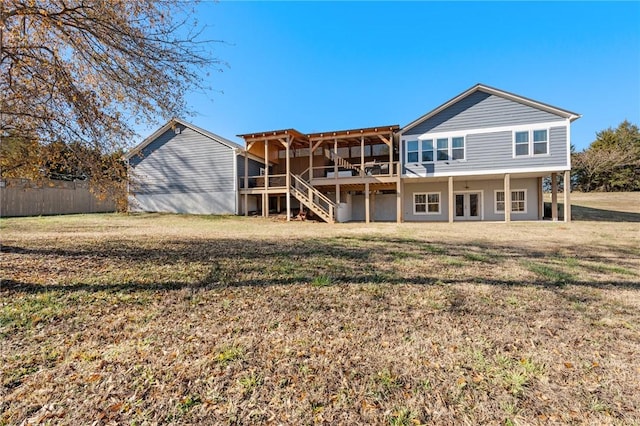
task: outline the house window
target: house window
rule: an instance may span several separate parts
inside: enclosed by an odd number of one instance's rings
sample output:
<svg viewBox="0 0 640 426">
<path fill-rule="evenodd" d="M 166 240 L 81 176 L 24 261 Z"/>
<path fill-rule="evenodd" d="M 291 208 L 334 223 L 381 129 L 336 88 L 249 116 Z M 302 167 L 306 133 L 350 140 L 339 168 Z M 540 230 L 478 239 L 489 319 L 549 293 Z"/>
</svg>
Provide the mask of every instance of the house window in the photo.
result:
<svg viewBox="0 0 640 426">
<path fill-rule="evenodd" d="M 407 144 L 407 162 L 410 163 L 417 163 L 418 161 L 418 141 L 408 141 Z"/>
<path fill-rule="evenodd" d="M 414 214 L 418 215 L 431 214 L 440 214 L 440 193 L 414 193 Z"/>
<path fill-rule="evenodd" d="M 536 129 L 538 130 L 520 131 L 514 132 L 514 156 L 547 155 L 549 151 L 548 129 Z"/>
<path fill-rule="evenodd" d="M 447 138 L 438 138 L 437 141 L 437 160 L 440 161 L 445 161 L 449 159 L 449 139 Z"/>
<path fill-rule="evenodd" d="M 529 156 L 529 131 L 523 132 L 515 132 L 515 156 Z"/>
<path fill-rule="evenodd" d="M 432 139 L 428 139 L 426 140 L 422 140 L 422 147 L 421 145 L 422 151 L 422 162 L 433 162 L 434 160 L 434 150 L 433 141 Z"/>
<path fill-rule="evenodd" d="M 451 155 L 452 160 L 460 160 L 464 159 L 464 137 L 453 137 L 452 140 L 452 157 Z"/>
<path fill-rule="evenodd" d="M 511 190 L 511 213 L 526 213 L 526 190 Z M 505 195 L 504 191 L 495 191 L 495 213 L 504 213 L 505 209 Z"/>
<path fill-rule="evenodd" d="M 548 154 L 548 134 L 547 130 L 533 130 L 533 141 L 534 145 L 533 154 L 535 155 L 544 154 Z"/>
<path fill-rule="evenodd" d="M 417 141 L 407 141 L 407 163 L 415 163 L 419 162 L 426 163 L 439 161 L 460 160 L 465 160 L 465 136 L 458 136 L 454 137 L 447 137 L 424 139 Z"/>
</svg>

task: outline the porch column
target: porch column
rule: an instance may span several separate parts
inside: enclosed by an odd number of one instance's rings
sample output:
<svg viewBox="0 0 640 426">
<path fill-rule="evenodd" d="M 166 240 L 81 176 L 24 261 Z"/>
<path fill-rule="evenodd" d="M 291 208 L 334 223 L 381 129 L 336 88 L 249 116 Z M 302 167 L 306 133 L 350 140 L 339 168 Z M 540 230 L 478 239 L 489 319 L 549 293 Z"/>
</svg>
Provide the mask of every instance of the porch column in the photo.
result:
<svg viewBox="0 0 640 426">
<path fill-rule="evenodd" d="M 269 203 L 268 191 L 269 171 L 269 164 L 268 145 L 268 141 L 266 138 L 264 141 L 264 156 L 265 160 L 264 175 L 263 174 L 264 180 L 264 186 L 263 207 L 263 217 L 268 217 L 269 215 L 268 207 Z"/>
<path fill-rule="evenodd" d="M 570 170 L 564 171 L 564 187 L 563 191 L 564 199 L 564 222 L 571 222 L 571 205 L 570 201 L 571 181 L 570 174 L 571 174 Z"/>
<path fill-rule="evenodd" d="M 370 223 L 370 201 L 369 186 L 369 182 L 365 183 L 365 223 Z"/>
<path fill-rule="evenodd" d="M 401 223 L 402 221 L 402 184 L 400 178 L 396 183 L 396 207 L 397 211 L 396 218 L 397 223 Z"/>
<path fill-rule="evenodd" d="M 448 220 L 451 224 L 454 220 L 454 197 L 453 180 L 453 176 L 448 177 Z"/>
<path fill-rule="evenodd" d="M 287 221 L 291 221 L 291 201 L 290 197 L 291 191 L 291 183 L 290 160 L 290 153 L 291 137 L 287 134 L 286 145 L 286 179 L 285 177 L 286 183 L 286 205 Z"/>
<path fill-rule="evenodd" d="M 308 175 L 309 173 L 309 177 L 308 181 L 311 182 L 313 177 L 313 155 L 314 157 L 313 141 L 309 140 L 309 170 Z"/>
<path fill-rule="evenodd" d="M 389 140 L 390 141 L 389 148 L 389 174 L 392 175 L 393 175 L 393 133 L 390 133 Z"/>
<path fill-rule="evenodd" d="M 506 173 L 504 177 L 504 221 L 508 224 L 511 220 L 512 202 L 511 198 L 510 179 L 510 174 Z"/>
<path fill-rule="evenodd" d="M 337 181 L 338 177 L 338 173 L 337 154 L 338 147 L 337 144 L 337 138 L 334 138 L 334 177 Z"/>
<path fill-rule="evenodd" d="M 336 204 L 339 204 L 341 201 L 341 194 L 340 183 L 336 184 L 336 190 L 335 188 L 336 198 Z"/>
<path fill-rule="evenodd" d="M 245 189 L 244 200 L 244 215 L 248 217 L 248 195 L 245 190 L 249 187 L 248 182 L 248 151 L 249 147 L 247 147 L 244 154 L 244 177 L 243 188 Z"/>
<path fill-rule="evenodd" d="M 276 198 L 276 208 L 278 213 L 282 212 L 281 211 L 281 199 L 280 195 L 277 195 Z"/>
<path fill-rule="evenodd" d="M 552 186 L 552 221 L 556 221 L 558 220 L 557 197 L 557 193 L 558 189 L 557 184 L 557 172 L 556 174 L 555 172 L 551 174 Z"/>
<path fill-rule="evenodd" d="M 365 159 L 364 150 L 364 136 L 361 136 L 360 146 L 361 150 L 360 159 L 360 176 L 363 177 L 364 175 L 364 157 Z"/>
<path fill-rule="evenodd" d="M 538 220 L 543 220 L 544 216 L 544 205 L 543 184 L 543 177 L 538 177 L 537 180 L 538 203 Z"/>
</svg>

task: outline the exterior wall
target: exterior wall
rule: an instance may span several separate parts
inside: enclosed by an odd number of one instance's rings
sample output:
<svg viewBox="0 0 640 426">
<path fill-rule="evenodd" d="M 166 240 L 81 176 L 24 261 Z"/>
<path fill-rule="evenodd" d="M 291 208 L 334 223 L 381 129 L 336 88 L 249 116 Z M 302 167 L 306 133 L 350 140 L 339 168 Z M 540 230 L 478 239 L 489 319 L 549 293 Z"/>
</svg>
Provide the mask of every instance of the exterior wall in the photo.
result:
<svg viewBox="0 0 640 426">
<path fill-rule="evenodd" d="M 142 211 L 205 214 L 236 214 L 236 156 L 233 148 L 206 137 L 190 128 L 178 125 L 182 132 L 176 134 L 172 128 L 168 130 L 145 148 L 140 155 L 133 156 L 130 160 L 131 169 L 129 206 L 131 211 Z"/>
<path fill-rule="evenodd" d="M 561 170 L 567 169 L 568 160 L 567 145 L 567 126 L 549 127 L 549 155 L 541 155 L 529 157 L 514 157 L 513 151 L 514 141 L 514 132 L 510 130 L 488 133 L 470 133 L 465 135 L 465 160 L 438 161 L 431 163 L 406 163 L 403 173 L 409 177 L 418 176 L 422 177 L 472 174 L 479 172 L 504 172 L 508 170 L 515 171 L 519 169 L 546 168 Z M 404 137 L 403 140 L 416 140 L 409 137 Z M 406 144 L 403 151 L 406 152 Z"/>
<path fill-rule="evenodd" d="M 441 112 L 409 130 L 405 135 L 418 135 L 429 132 L 461 131 L 462 130 L 536 123 L 540 122 L 563 121 L 564 118 L 498 96 L 485 93 L 481 91 L 477 91 Z"/>
<path fill-rule="evenodd" d="M 423 221 L 427 222 L 448 221 L 448 182 L 431 182 L 427 181 L 413 182 L 406 180 L 404 186 L 403 199 L 404 221 Z M 481 220 L 494 221 L 504 221 L 504 213 L 495 213 L 495 190 L 504 190 L 504 180 L 498 180 L 454 181 L 454 197 L 456 193 L 481 192 Z M 511 221 L 524 220 L 538 220 L 538 195 L 541 190 L 538 186 L 537 178 L 526 178 L 522 179 L 512 176 L 511 185 L 511 190 L 526 190 L 526 213 L 512 212 Z M 429 193 L 436 192 L 440 193 L 440 214 L 414 214 L 413 199 L 413 193 Z M 454 221 L 460 220 L 454 217 Z"/>
<path fill-rule="evenodd" d="M 408 177 L 455 176 L 523 171 L 564 170 L 569 169 L 569 123 L 565 118 L 508 99 L 478 91 L 470 95 L 406 132 L 401 138 L 403 157 L 403 174 Z M 462 136 L 465 140 L 465 154 L 463 160 L 453 160 L 410 163 L 406 162 L 407 142 L 425 139 L 435 139 L 439 137 L 457 137 Z M 514 131 L 537 130 L 548 129 L 548 154 L 542 155 L 515 157 L 514 152 Z"/>
<path fill-rule="evenodd" d="M 370 198 L 370 207 L 371 219 L 374 221 L 396 221 L 396 194 L 377 194 Z M 356 221 L 365 221 L 365 198 L 364 194 L 352 195 L 352 211 L 351 220 Z"/>
<path fill-rule="evenodd" d="M 0 191 L 0 217 L 51 215 L 85 213 L 112 212 L 116 210 L 115 200 L 111 199 L 100 200 L 90 191 L 87 182 L 72 182 L 48 180 L 38 181 L 33 181 L 26 179 L 8 179 L 1 182 Z"/>
</svg>

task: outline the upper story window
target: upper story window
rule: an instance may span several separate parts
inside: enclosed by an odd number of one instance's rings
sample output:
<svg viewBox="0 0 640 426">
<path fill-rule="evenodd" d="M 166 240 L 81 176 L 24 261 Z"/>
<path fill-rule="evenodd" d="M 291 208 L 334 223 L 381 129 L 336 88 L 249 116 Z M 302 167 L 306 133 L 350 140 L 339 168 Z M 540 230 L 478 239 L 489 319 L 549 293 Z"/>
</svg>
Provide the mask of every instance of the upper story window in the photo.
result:
<svg viewBox="0 0 640 426">
<path fill-rule="evenodd" d="M 456 136 L 454 137 L 443 137 L 432 139 L 422 139 L 419 141 L 406 141 L 406 163 L 416 163 L 420 162 L 424 163 L 433 162 L 455 160 L 465 160 L 465 136 Z"/>
<path fill-rule="evenodd" d="M 534 129 L 536 130 L 518 131 L 514 132 L 514 157 L 537 155 L 544 155 L 549 154 L 549 146 L 548 129 Z"/>
</svg>

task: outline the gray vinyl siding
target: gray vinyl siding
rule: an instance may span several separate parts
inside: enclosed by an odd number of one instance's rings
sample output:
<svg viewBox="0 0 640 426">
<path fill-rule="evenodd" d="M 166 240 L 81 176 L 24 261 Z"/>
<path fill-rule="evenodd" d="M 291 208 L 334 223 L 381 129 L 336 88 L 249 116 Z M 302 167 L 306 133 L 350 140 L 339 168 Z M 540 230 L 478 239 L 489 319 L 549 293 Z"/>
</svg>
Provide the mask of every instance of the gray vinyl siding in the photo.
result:
<svg viewBox="0 0 640 426">
<path fill-rule="evenodd" d="M 418 135 L 429 132 L 442 132 L 505 126 L 515 125 L 530 124 L 538 122 L 563 121 L 562 117 L 513 101 L 498 96 L 479 91 L 470 95 L 404 133 L 404 135 Z"/>
<path fill-rule="evenodd" d="M 528 157 L 513 157 L 513 131 L 506 131 L 487 133 L 480 133 L 468 134 L 465 139 L 466 149 L 466 157 L 464 161 L 453 161 L 429 163 L 405 163 L 404 174 L 410 176 L 414 175 L 421 176 L 429 176 L 435 174 L 442 174 L 462 172 L 475 172 L 508 169 L 512 170 L 543 167 L 557 167 L 560 171 L 568 164 L 567 151 L 567 131 L 566 126 L 554 127 L 549 129 L 549 155 L 544 155 Z M 406 140 L 410 140 L 409 136 Z"/>
<path fill-rule="evenodd" d="M 129 159 L 132 170 L 130 190 L 132 194 L 130 205 L 131 210 L 205 214 L 234 214 L 236 209 L 236 180 L 234 164 L 236 156 L 233 148 L 201 134 L 187 127 L 179 125 L 181 132 L 177 135 L 172 128 L 168 130 L 144 148 L 140 154 Z"/>
<path fill-rule="evenodd" d="M 248 162 L 248 176 L 258 176 L 260 173 L 260 169 L 264 167 L 264 162 L 259 162 L 249 157 Z M 244 155 L 237 155 L 237 176 L 241 178 L 244 177 Z"/>
</svg>

